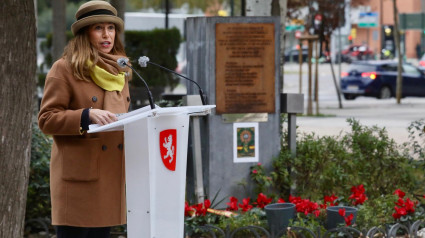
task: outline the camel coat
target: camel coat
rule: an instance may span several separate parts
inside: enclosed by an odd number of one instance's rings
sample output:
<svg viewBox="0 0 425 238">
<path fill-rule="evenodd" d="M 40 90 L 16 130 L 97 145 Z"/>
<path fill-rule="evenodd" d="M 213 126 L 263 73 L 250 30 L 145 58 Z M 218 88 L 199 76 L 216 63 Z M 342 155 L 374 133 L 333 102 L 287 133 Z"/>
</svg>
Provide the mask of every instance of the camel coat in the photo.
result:
<svg viewBox="0 0 425 238">
<path fill-rule="evenodd" d="M 64 59 L 60 59 L 53 65 L 46 78 L 44 94 L 39 115 L 39 127 L 46 134 L 53 135 L 53 142 L 51 154 L 50 175 L 50 182 L 52 209 L 52 224 L 85 227 L 102 227 L 126 224 L 125 184 L 123 132 L 111 132 L 80 135 L 81 114 L 84 108 L 104 109 L 104 90 L 94 83 L 75 79 L 72 74 L 69 66 Z M 130 101 L 128 85 L 128 79 L 121 93 L 127 112 Z"/>
</svg>

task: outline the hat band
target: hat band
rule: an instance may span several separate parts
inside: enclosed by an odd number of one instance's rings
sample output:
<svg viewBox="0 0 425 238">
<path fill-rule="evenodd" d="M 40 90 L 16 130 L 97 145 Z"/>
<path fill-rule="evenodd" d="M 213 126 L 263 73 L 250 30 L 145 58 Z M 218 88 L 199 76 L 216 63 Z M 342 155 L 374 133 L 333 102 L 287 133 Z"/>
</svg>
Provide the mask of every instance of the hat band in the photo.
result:
<svg viewBox="0 0 425 238">
<path fill-rule="evenodd" d="M 96 9 L 98 10 L 94 10 L 86 13 L 77 18 L 77 20 L 79 20 L 89 16 L 98 15 L 110 15 L 115 16 L 115 14 L 111 11 L 104 9 Z"/>
</svg>

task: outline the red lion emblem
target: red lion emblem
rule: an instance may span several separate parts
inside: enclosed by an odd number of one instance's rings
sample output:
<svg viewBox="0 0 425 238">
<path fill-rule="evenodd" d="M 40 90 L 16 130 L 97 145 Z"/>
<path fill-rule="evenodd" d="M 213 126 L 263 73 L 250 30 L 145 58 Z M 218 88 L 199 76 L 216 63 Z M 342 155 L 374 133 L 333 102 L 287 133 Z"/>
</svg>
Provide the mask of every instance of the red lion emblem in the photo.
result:
<svg viewBox="0 0 425 238">
<path fill-rule="evenodd" d="M 166 168 L 172 171 L 175 171 L 176 167 L 177 143 L 177 130 L 175 129 L 168 129 L 160 132 L 159 137 L 160 152 L 162 161 Z"/>
</svg>

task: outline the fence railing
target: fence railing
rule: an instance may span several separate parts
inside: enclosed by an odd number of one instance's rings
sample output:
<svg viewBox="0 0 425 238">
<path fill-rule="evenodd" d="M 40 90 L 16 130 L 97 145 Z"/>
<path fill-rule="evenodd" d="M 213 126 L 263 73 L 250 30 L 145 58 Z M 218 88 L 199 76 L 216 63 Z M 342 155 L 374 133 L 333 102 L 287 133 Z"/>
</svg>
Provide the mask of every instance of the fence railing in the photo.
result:
<svg viewBox="0 0 425 238">
<path fill-rule="evenodd" d="M 373 227 L 368 230 L 361 230 L 351 227 L 339 227 L 328 230 L 324 233 L 322 235 L 319 228 L 315 231 L 302 227 L 289 227 L 280 231 L 276 234 L 272 234 L 267 230 L 262 227 L 256 226 L 247 226 L 238 228 L 234 230 L 227 229 L 225 230 L 213 225 L 208 225 L 196 227 L 201 231 L 203 238 L 234 238 L 241 237 L 264 238 L 296 237 L 307 238 L 319 238 L 342 237 L 354 238 L 357 237 L 367 237 L 365 238 L 380 237 L 392 238 L 401 237 L 408 237 L 410 238 L 425 237 L 425 231 L 419 235 L 421 229 L 425 227 L 425 221 L 420 220 L 415 222 L 408 226 L 398 223 L 391 225 L 387 225 L 385 229 L 377 227 Z M 192 237 L 191 233 L 186 234 L 186 238 Z M 194 237 L 199 237 L 195 234 Z M 197 232 L 198 235 L 201 232 Z"/>
<path fill-rule="evenodd" d="M 248 238 L 276 238 L 285 237 L 318 238 L 345 237 L 351 238 L 362 237 L 370 238 L 379 237 L 394 238 L 404 236 L 402 237 L 416 238 L 420 237 L 425 238 L 425 230 L 420 233 L 421 229 L 425 228 L 425 221 L 419 220 L 414 222 L 409 226 L 398 223 L 391 225 L 386 225 L 385 228 L 373 227 L 368 230 L 361 230 L 351 227 L 341 227 L 330 229 L 321 234 L 320 229 L 314 231 L 307 228 L 292 226 L 280 231 L 276 234 L 272 234 L 265 228 L 258 226 L 246 226 L 231 230 L 228 228 L 224 230 L 216 226 L 207 224 L 207 225 L 196 227 L 198 231 L 195 235 L 189 231 L 185 231 L 184 238 L 200 237 L 205 238 L 237 238 L 241 237 Z M 43 235 L 37 237 L 51 237 L 50 231 L 52 231 L 50 221 L 46 219 L 31 219 L 26 222 L 26 228 L 32 226 L 32 227 L 36 226 L 43 231 Z M 110 237 L 126 237 L 126 233 L 123 232 Z M 203 236 L 199 236 L 201 232 Z"/>
</svg>

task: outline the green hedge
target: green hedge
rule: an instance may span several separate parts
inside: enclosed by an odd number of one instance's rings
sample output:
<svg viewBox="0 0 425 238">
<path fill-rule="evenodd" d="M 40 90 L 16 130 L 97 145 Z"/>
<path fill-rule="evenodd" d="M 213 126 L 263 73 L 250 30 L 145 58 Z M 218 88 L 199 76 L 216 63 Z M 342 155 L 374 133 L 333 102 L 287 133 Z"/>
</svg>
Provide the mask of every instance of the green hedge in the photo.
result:
<svg viewBox="0 0 425 238">
<path fill-rule="evenodd" d="M 136 63 L 140 56 L 147 56 L 153 62 L 173 70 L 177 67 L 177 62 L 176 57 L 181 41 L 181 37 L 178 28 L 174 28 L 172 29 L 155 29 L 151 31 L 125 31 L 125 44 L 126 52 L 133 64 L 133 66 L 146 81 L 150 87 L 167 86 L 174 88 L 179 81 L 179 78 L 156 67 L 151 65 L 145 68 L 142 68 Z M 143 87 L 143 84 L 140 80 L 136 79 L 136 75 L 134 75 L 131 84 L 138 87 Z"/>
<path fill-rule="evenodd" d="M 52 141 L 52 139 L 41 132 L 37 124 L 34 123 L 32 127 L 31 157 L 29 181 L 27 197 L 26 212 L 26 220 L 38 218 L 50 218 L 51 212 L 50 197 L 49 174 L 50 156 Z"/>
</svg>

